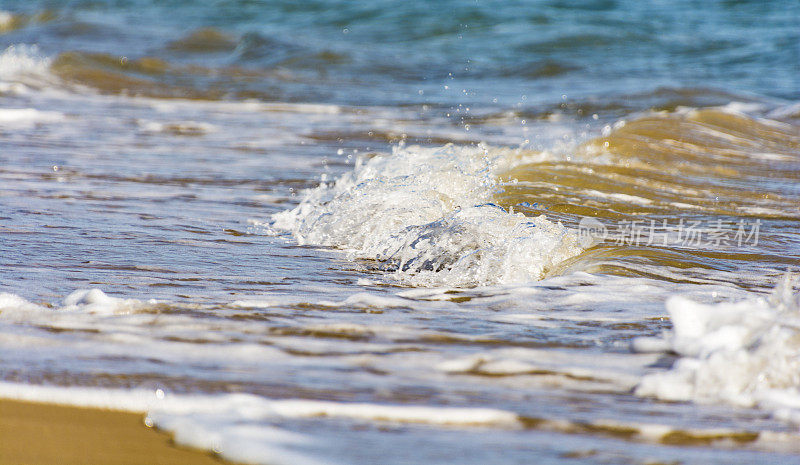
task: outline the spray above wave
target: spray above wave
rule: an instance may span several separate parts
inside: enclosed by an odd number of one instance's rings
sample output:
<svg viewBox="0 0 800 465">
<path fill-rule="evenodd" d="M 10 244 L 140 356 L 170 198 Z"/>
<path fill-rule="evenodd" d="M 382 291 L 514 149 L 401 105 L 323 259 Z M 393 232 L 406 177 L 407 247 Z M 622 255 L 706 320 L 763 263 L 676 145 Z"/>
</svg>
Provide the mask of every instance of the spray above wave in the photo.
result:
<svg viewBox="0 0 800 465">
<path fill-rule="evenodd" d="M 11 45 L 0 53 L 0 97 L 4 94 L 23 94 L 31 88 L 44 87 L 53 80 L 48 71 L 51 63 L 51 59 L 41 56 L 37 46 L 21 45 Z"/>
<path fill-rule="evenodd" d="M 531 157 L 514 150 L 483 147 L 458 147 L 449 145 L 439 149 L 416 147 L 397 147 L 392 155 L 380 155 L 368 160 L 359 160 L 353 172 L 346 174 L 333 183 L 325 183 L 307 193 L 301 204 L 294 209 L 274 215 L 274 227 L 292 233 L 299 243 L 337 247 L 347 250 L 350 258 L 377 260 L 383 270 L 391 271 L 403 282 L 416 285 L 439 285 L 462 286 L 529 281 L 541 279 L 558 263 L 581 252 L 577 236 L 574 232 L 541 216 L 530 218 L 520 213 L 510 213 L 490 202 L 499 185 L 495 174 Z"/>
</svg>

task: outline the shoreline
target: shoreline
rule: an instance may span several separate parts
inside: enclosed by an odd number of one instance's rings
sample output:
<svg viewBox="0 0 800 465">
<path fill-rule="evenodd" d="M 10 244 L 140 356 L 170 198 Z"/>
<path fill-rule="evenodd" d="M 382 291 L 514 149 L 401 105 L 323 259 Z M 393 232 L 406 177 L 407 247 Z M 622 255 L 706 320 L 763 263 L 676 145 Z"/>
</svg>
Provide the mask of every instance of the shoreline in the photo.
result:
<svg viewBox="0 0 800 465">
<path fill-rule="evenodd" d="M 148 463 L 163 465 L 215 465 L 232 464 L 211 452 L 179 446 L 174 443 L 170 434 L 145 425 L 143 414 L 112 410 L 67 406 L 45 403 L 0 399 L 0 464 L 50 465 L 56 463 L 63 465 L 130 465 Z"/>
</svg>

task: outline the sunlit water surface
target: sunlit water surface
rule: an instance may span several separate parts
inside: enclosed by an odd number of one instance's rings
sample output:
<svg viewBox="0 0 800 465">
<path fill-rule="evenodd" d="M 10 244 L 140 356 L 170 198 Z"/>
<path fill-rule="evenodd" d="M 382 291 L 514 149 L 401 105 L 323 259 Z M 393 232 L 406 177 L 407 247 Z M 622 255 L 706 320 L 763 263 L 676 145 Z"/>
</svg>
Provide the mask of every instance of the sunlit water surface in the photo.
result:
<svg viewBox="0 0 800 465">
<path fill-rule="evenodd" d="M 369 2 L 217 2 L 206 5 L 141 0 L 124 2 L 4 2 L 0 14 L 0 288 L 0 396 L 148 412 L 147 423 L 174 433 L 178 442 L 211 450 L 226 458 L 255 463 L 693 463 L 794 463 L 800 461 L 800 305 L 788 273 L 800 258 L 800 79 L 800 12 L 795 2 L 725 2 L 708 6 L 595 1 L 577 7 L 555 2 Z"/>
</svg>

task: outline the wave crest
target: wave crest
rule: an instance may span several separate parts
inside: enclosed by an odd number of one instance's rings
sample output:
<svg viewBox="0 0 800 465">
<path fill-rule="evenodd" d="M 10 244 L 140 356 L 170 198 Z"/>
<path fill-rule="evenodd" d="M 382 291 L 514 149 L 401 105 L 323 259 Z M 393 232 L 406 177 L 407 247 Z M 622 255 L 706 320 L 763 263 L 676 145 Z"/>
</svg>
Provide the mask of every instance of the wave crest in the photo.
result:
<svg viewBox="0 0 800 465">
<path fill-rule="evenodd" d="M 351 258 L 375 260 L 383 270 L 390 271 L 403 282 L 414 285 L 467 286 L 539 280 L 558 263 L 581 252 L 576 233 L 541 216 L 531 218 L 519 213 L 511 213 L 490 202 L 499 185 L 495 174 L 530 156 L 516 150 L 448 145 L 442 148 L 397 147 L 392 155 L 380 155 L 358 162 L 353 172 L 344 175 L 334 183 L 322 185 L 308 192 L 299 207 L 274 215 L 274 227 L 291 232 L 300 244 L 331 246 L 347 250 Z"/>
</svg>

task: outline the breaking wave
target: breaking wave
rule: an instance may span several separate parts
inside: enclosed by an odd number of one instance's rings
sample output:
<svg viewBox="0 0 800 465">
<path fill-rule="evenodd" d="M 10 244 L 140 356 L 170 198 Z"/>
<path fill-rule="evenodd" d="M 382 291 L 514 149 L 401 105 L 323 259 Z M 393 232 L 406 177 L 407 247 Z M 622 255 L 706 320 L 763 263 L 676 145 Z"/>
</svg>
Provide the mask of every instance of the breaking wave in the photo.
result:
<svg viewBox="0 0 800 465">
<path fill-rule="evenodd" d="M 368 160 L 359 161 L 353 172 L 310 191 L 295 209 L 274 215 L 274 227 L 292 233 L 299 243 L 336 247 L 346 250 L 351 258 L 375 261 L 380 269 L 391 272 L 403 282 L 416 285 L 468 286 L 540 280 L 560 262 L 582 252 L 576 232 L 541 216 L 532 217 L 506 210 L 492 202 L 492 196 L 499 188 L 496 173 L 527 158 L 523 152 L 482 146 L 464 147 L 449 145 L 442 148 L 397 147 L 392 155 L 378 155 Z"/>
</svg>

